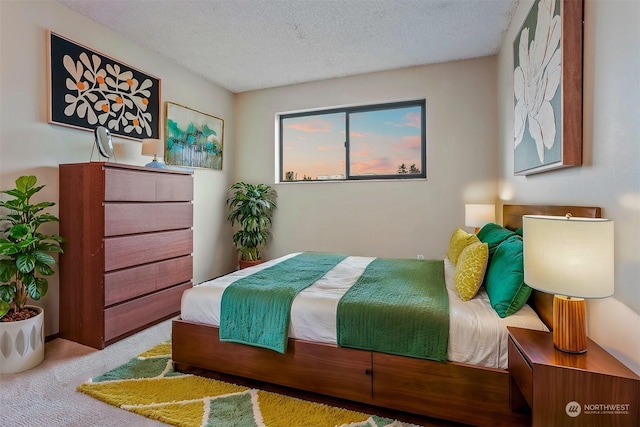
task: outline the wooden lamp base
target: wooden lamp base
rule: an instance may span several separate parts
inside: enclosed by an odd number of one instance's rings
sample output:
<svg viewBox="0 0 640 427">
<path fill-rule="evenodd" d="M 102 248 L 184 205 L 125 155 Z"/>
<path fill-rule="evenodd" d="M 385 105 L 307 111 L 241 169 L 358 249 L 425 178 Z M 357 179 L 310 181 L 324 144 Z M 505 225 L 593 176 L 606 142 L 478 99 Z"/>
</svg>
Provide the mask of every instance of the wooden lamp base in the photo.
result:
<svg viewBox="0 0 640 427">
<path fill-rule="evenodd" d="M 555 294 L 553 304 L 553 339 L 554 347 L 561 351 L 569 353 L 586 353 L 587 347 L 585 300 L 581 298 L 574 298 Z"/>
</svg>

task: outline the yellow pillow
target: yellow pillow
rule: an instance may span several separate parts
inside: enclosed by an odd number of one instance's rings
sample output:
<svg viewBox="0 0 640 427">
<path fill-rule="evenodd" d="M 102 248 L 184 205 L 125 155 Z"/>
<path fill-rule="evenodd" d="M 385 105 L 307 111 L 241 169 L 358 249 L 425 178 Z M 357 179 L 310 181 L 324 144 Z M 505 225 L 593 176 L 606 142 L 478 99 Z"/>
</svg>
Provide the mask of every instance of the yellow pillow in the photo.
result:
<svg viewBox="0 0 640 427">
<path fill-rule="evenodd" d="M 458 261 L 458 257 L 464 248 L 472 243 L 481 242 L 475 234 L 470 234 L 466 232 L 460 228 L 457 228 L 453 233 L 450 239 L 447 256 L 454 266 L 456 266 Z"/>
<path fill-rule="evenodd" d="M 488 243 L 476 242 L 464 248 L 459 257 L 453 279 L 456 291 L 460 297 L 462 301 L 467 301 L 473 298 L 478 291 L 483 281 L 487 266 L 489 253 Z"/>
</svg>

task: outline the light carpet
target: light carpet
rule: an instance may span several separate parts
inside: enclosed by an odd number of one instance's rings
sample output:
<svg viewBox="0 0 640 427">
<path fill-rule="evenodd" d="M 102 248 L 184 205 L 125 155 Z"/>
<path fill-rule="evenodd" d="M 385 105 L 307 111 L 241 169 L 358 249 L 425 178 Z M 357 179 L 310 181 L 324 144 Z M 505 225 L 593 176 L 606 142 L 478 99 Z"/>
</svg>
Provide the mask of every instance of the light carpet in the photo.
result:
<svg viewBox="0 0 640 427">
<path fill-rule="evenodd" d="M 145 352 L 121 366 L 102 374 L 79 386 L 78 390 L 107 403 L 152 419 L 176 426 L 193 427 L 207 426 L 216 427 L 307 427 L 339 426 L 358 427 L 409 427 L 414 425 L 393 420 L 274 393 L 189 374 L 174 372 L 171 356 L 171 343 L 163 343 Z"/>
</svg>

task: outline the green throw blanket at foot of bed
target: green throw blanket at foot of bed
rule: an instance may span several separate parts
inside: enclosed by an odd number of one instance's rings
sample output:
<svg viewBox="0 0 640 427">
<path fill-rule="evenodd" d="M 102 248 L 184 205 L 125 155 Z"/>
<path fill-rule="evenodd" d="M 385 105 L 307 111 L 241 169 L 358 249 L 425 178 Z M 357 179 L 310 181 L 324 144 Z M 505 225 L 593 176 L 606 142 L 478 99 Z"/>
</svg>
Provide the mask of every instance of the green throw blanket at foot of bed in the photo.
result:
<svg viewBox="0 0 640 427">
<path fill-rule="evenodd" d="M 449 318 L 449 307 L 444 275 L 443 260 L 386 259 L 379 258 L 371 262 L 360 278 L 342 298 L 338 304 L 337 323 L 338 345 L 343 346 L 445 362 L 447 357 Z"/>
<path fill-rule="evenodd" d="M 347 255 L 310 252 L 304 252 L 244 278 L 237 280 L 226 288 L 223 294 L 221 303 L 220 340 L 245 344 L 261 347 L 284 353 L 287 347 L 291 305 L 297 294 L 321 278 L 336 265 L 346 258 Z"/>
</svg>

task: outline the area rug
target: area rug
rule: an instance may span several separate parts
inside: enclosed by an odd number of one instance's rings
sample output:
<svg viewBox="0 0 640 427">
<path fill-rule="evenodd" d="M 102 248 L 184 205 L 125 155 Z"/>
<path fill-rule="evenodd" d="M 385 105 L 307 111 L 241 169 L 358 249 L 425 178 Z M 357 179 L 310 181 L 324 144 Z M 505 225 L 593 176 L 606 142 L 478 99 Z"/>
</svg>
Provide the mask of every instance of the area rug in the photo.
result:
<svg viewBox="0 0 640 427">
<path fill-rule="evenodd" d="M 79 386 L 77 390 L 112 405 L 171 425 L 189 427 L 307 427 L 339 426 L 352 427 L 418 427 L 413 425 L 373 415 L 357 412 L 234 384 L 174 371 L 171 356 L 171 343 L 163 343 L 131 360 L 125 364 L 90 380 Z"/>
</svg>

